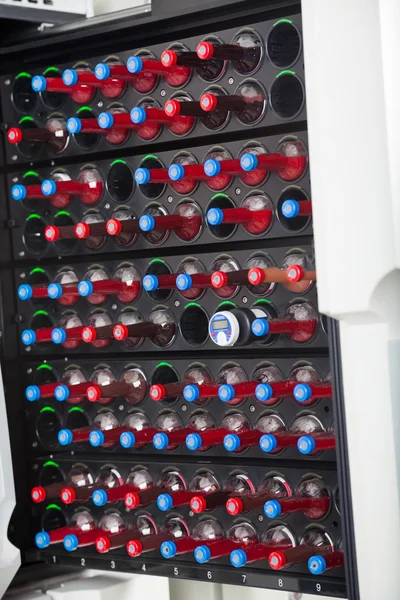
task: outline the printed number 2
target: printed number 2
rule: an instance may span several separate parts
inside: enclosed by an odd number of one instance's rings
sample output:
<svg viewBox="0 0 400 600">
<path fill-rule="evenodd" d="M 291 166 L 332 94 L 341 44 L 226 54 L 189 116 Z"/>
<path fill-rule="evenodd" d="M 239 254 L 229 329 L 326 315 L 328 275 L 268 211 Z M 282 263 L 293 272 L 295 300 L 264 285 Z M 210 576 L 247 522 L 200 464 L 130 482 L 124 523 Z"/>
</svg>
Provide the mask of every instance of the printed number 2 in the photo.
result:
<svg viewBox="0 0 400 600">
<path fill-rule="evenodd" d="M 321 592 L 321 585 L 322 584 L 318 583 L 316 585 L 316 590 L 317 592 Z"/>
<path fill-rule="evenodd" d="M 85 558 L 81 558 L 80 564 L 82 565 L 80 566 L 85 566 L 86 562 L 85 564 Z"/>
<path fill-rule="evenodd" d="M 178 576 L 179 575 L 179 571 L 177 567 L 176 568 L 175 566 L 173 571 L 175 576 Z"/>
</svg>

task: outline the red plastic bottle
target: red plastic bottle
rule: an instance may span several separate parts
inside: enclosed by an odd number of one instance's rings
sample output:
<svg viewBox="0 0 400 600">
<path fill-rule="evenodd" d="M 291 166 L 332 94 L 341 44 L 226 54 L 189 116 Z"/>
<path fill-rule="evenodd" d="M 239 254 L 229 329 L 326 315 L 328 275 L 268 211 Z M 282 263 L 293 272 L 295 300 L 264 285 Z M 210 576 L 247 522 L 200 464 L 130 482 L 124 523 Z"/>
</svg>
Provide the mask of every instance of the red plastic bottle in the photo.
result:
<svg viewBox="0 0 400 600">
<path fill-rule="evenodd" d="M 320 529 L 309 529 L 302 538 L 298 546 L 284 550 L 275 551 L 270 554 L 268 560 L 270 567 L 275 570 L 279 570 L 293 564 L 307 562 L 310 557 L 318 553 L 319 555 L 324 556 L 334 550 L 332 543 L 328 535 Z"/>
</svg>

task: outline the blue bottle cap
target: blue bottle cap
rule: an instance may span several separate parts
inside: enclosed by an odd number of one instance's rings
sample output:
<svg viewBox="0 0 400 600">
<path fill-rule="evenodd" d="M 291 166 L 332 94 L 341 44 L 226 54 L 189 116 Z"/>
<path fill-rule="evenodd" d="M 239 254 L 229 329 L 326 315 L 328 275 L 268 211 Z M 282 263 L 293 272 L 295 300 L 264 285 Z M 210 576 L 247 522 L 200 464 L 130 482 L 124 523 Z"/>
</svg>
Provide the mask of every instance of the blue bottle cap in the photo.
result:
<svg viewBox="0 0 400 600">
<path fill-rule="evenodd" d="M 54 282 L 50 284 L 49 283 L 47 290 L 48 297 L 52 299 L 57 299 L 61 297 L 63 293 L 63 289 L 61 284 Z"/>
<path fill-rule="evenodd" d="M 229 384 L 224 384 L 219 387 L 218 392 L 218 398 L 224 402 L 228 402 L 232 400 L 235 396 L 235 390 L 233 386 Z"/>
<path fill-rule="evenodd" d="M 51 338 L 54 344 L 61 344 L 65 342 L 67 337 L 65 329 L 61 328 L 54 328 L 51 334 Z"/>
<path fill-rule="evenodd" d="M 262 402 L 268 401 L 272 396 L 273 392 L 272 388 L 270 384 L 266 383 L 267 384 L 258 384 L 256 387 L 255 394 L 256 398 Z"/>
<path fill-rule="evenodd" d="M 27 194 L 26 187 L 21 184 L 17 184 L 12 187 L 11 191 L 11 195 L 14 200 L 16 200 L 20 201 L 25 199 Z"/>
<path fill-rule="evenodd" d="M 41 92 L 45 90 L 47 86 L 47 82 L 45 77 L 41 75 L 37 75 L 32 78 L 31 85 L 32 89 L 36 92 Z"/>
<path fill-rule="evenodd" d="M 233 566 L 237 568 L 239 568 L 243 566 L 247 563 L 247 555 L 245 551 L 241 549 L 236 549 L 238 550 L 233 550 L 230 555 L 230 561 Z"/>
<path fill-rule="evenodd" d="M 98 125 L 103 129 L 109 129 L 113 126 L 114 122 L 114 118 L 112 114 L 109 112 L 101 112 L 98 118 Z"/>
<path fill-rule="evenodd" d="M 139 185 L 143 185 L 148 183 L 150 180 L 151 175 L 149 170 L 146 168 L 137 168 L 134 175 L 136 183 Z"/>
<path fill-rule="evenodd" d="M 239 436 L 235 434 L 227 434 L 224 438 L 223 444 L 226 450 L 231 452 L 239 449 L 241 444 Z"/>
<path fill-rule="evenodd" d="M 40 390 L 40 388 L 36 385 L 31 385 L 26 388 L 25 392 L 25 396 L 28 401 L 35 401 L 39 399 L 41 395 Z"/>
<path fill-rule="evenodd" d="M 76 117 L 72 117 L 68 119 L 66 123 L 66 127 L 69 133 L 74 134 L 76 134 L 80 132 L 82 128 L 82 124 L 80 119 Z"/>
<path fill-rule="evenodd" d="M 50 537 L 48 533 L 44 531 L 36 534 L 35 539 L 35 543 L 38 548 L 41 549 L 47 548 L 50 544 Z"/>
<path fill-rule="evenodd" d="M 195 560 L 199 563 L 205 563 L 209 561 L 211 557 L 211 553 L 208 547 L 204 545 L 202 545 L 197 547 L 194 551 L 194 556 Z"/>
<path fill-rule="evenodd" d="M 211 176 L 215 176 L 219 174 L 221 169 L 219 161 L 214 159 L 209 159 L 205 161 L 204 166 L 204 171 L 206 175 Z"/>
<path fill-rule="evenodd" d="M 41 189 L 42 193 L 46 196 L 50 196 L 55 194 L 57 190 L 57 185 L 55 181 L 53 180 L 48 179 L 43 181 L 41 185 Z"/>
<path fill-rule="evenodd" d="M 69 398 L 70 394 L 69 388 L 64 384 L 60 384 L 55 388 L 54 395 L 55 399 L 60 402 L 65 401 Z"/>
<path fill-rule="evenodd" d="M 78 81 L 78 75 L 76 70 L 74 69 L 67 69 L 63 72 L 62 77 L 62 79 L 65 85 L 70 86 L 75 85 Z"/>
<path fill-rule="evenodd" d="M 110 66 L 105 63 L 98 63 L 94 69 L 94 73 L 97 79 L 100 80 L 104 80 L 109 78 L 110 76 Z"/>
<path fill-rule="evenodd" d="M 160 547 L 160 551 L 163 557 L 168 559 L 173 558 L 176 554 L 177 550 L 176 548 L 176 544 L 172 541 L 167 541 L 162 543 Z"/>
<path fill-rule="evenodd" d="M 281 506 L 278 500 L 268 500 L 264 505 L 264 512 L 267 517 L 273 519 L 278 517 L 281 513 Z"/>
<path fill-rule="evenodd" d="M 69 551 L 70 552 L 75 551 L 78 546 L 79 542 L 77 536 L 73 534 L 68 534 L 64 539 L 63 543 L 65 550 Z"/>
<path fill-rule="evenodd" d="M 102 489 L 98 489 L 94 491 L 92 495 L 92 499 L 93 503 L 97 506 L 103 506 L 107 503 L 108 497 L 106 490 Z"/>
<path fill-rule="evenodd" d="M 133 56 L 129 57 L 126 63 L 127 68 L 129 72 L 135 74 L 141 72 L 143 68 L 143 62 L 139 56 Z"/>
<path fill-rule="evenodd" d="M 316 445 L 314 439 L 310 436 L 303 436 L 298 439 L 297 443 L 297 447 L 300 453 L 304 455 L 307 455 L 313 452 L 314 452 Z"/>
<path fill-rule="evenodd" d="M 139 220 L 139 225 L 141 230 L 146 232 L 151 231 L 154 229 L 155 225 L 155 221 L 152 215 L 142 215 Z"/>
<path fill-rule="evenodd" d="M 158 277 L 154 275 L 146 275 L 143 279 L 143 286 L 146 291 L 150 292 L 156 290 L 158 287 Z"/>
<path fill-rule="evenodd" d="M 252 331 L 255 336 L 260 337 L 265 335 L 268 334 L 269 330 L 269 324 L 267 319 L 263 318 L 258 318 L 253 321 L 252 326 Z"/>
<path fill-rule="evenodd" d="M 27 346 L 31 345 L 31 344 L 35 343 L 36 339 L 36 335 L 34 330 L 31 329 L 27 329 L 22 332 L 21 337 L 22 343 Z"/>
<path fill-rule="evenodd" d="M 184 291 L 191 288 L 192 286 L 192 279 L 190 275 L 182 273 L 177 276 L 176 281 L 176 285 L 179 290 Z"/>
<path fill-rule="evenodd" d="M 276 437 L 272 434 L 265 434 L 260 438 L 259 443 L 259 445 L 262 451 L 263 451 L 267 453 L 273 452 L 277 447 L 277 442 Z"/>
<path fill-rule="evenodd" d="M 197 385 L 193 384 L 186 385 L 183 391 L 183 396 L 185 400 L 189 402 L 193 402 L 197 400 L 200 396 L 200 392 Z"/>
<path fill-rule="evenodd" d="M 250 171 L 256 169 L 258 165 L 258 159 L 256 155 L 251 153 L 246 153 L 244 154 L 243 154 L 240 160 L 241 168 L 245 171 Z"/>
<path fill-rule="evenodd" d="M 326 566 L 326 561 L 323 556 L 317 555 L 310 557 L 308 561 L 308 568 L 311 574 L 318 575 L 323 573 L 326 569 L 327 565 Z"/>
<path fill-rule="evenodd" d="M 120 437 L 120 443 L 122 447 L 126 448 L 130 448 L 135 446 L 136 440 L 134 433 L 129 431 L 127 432 L 123 432 Z"/>
<path fill-rule="evenodd" d="M 282 205 L 281 210 L 284 217 L 289 218 L 293 218 L 297 217 L 300 211 L 300 206 L 299 202 L 295 200 L 289 199 L 290 200 L 285 200 Z"/>
<path fill-rule="evenodd" d="M 94 447 L 96 447 L 101 446 L 104 442 L 105 438 L 103 432 L 99 430 L 95 430 L 91 432 L 90 431 L 89 440 L 90 444 Z"/>
<path fill-rule="evenodd" d="M 207 215 L 207 220 L 209 224 L 215 226 L 220 224 L 223 223 L 224 218 L 224 214 L 222 210 L 218 208 L 213 208 L 208 210 Z"/>
<path fill-rule="evenodd" d="M 194 451 L 198 449 L 202 446 L 203 443 L 201 435 L 197 433 L 190 433 L 186 438 L 186 445 L 189 450 Z"/>
<path fill-rule="evenodd" d="M 18 287 L 18 297 L 22 300 L 27 300 L 31 298 L 33 294 L 33 292 L 32 287 L 28 284 L 23 284 Z"/>
<path fill-rule="evenodd" d="M 73 435 L 71 430 L 69 429 L 63 429 L 59 431 L 58 436 L 58 441 L 61 445 L 65 446 L 71 444 L 73 441 Z"/>
<path fill-rule="evenodd" d="M 171 509 L 173 505 L 173 500 L 170 494 L 162 494 L 158 496 L 157 501 L 157 505 L 159 509 L 165 512 Z"/>
<path fill-rule="evenodd" d="M 299 402 L 305 402 L 311 398 L 312 396 L 312 392 L 311 388 L 308 384 L 304 383 L 300 383 L 302 384 L 297 384 L 294 389 L 293 394 L 294 398 Z"/>
<path fill-rule="evenodd" d="M 166 448 L 169 444 L 169 439 L 167 434 L 163 432 L 159 432 L 154 435 L 153 440 L 153 445 L 157 450 L 161 450 Z"/>
<path fill-rule="evenodd" d="M 131 110 L 130 115 L 131 121 L 135 124 L 141 124 L 146 121 L 147 116 L 146 109 L 142 107 L 136 106 Z"/>
<path fill-rule="evenodd" d="M 93 292 L 94 287 L 91 281 L 87 280 L 82 280 L 82 281 L 78 283 L 78 291 L 79 295 L 85 297 L 90 296 Z"/>
<path fill-rule="evenodd" d="M 185 170 L 183 165 L 174 163 L 175 164 L 171 164 L 168 170 L 168 174 L 169 178 L 173 181 L 178 181 L 182 180 L 185 174 Z"/>
</svg>

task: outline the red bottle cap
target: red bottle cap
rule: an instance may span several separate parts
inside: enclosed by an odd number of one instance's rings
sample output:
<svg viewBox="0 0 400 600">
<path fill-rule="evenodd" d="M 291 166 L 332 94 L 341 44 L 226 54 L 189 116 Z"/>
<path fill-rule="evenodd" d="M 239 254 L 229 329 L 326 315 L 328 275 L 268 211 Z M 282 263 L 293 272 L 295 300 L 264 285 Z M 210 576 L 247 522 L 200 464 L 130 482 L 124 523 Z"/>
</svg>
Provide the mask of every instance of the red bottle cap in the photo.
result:
<svg viewBox="0 0 400 600">
<path fill-rule="evenodd" d="M 301 280 L 304 274 L 304 272 L 303 268 L 299 265 L 293 265 L 289 267 L 288 267 L 286 272 L 288 280 L 293 283 L 297 282 Z"/>
<path fill-rule="evenodd" d="M 124 496 L 124 501 L 126 508 L 131 509 L 133 509 L 140 505 L 140 499 L 137 493 L 135 492 L 129 492 Z"/>
<path fill-rule="evenodd" d="M 81 337 L 84 342 L 89 343 L 95 340 L 96 340 L 97 336 L 96 329 L 92 327 L 88 326 L 86 326 L 82 331 Z"/>
<path fill-rule="evenodd" d="M 129 334 L 128 329 L 125 325 L 121 324 L 117 324 L 113 329 L 113 336 L 117 341 L 121 341 L 127 338 Z"/>
<path fill-rule="evenodd" d="M 171 50 L 166 50 L 162 52 L 160 59 L 163 65 L 167 67 L 173 66 L 176 65 L 177 59 L 177 55 L 175 51 Z"/>
<path fill-rule="evenodd" d="M 132 540 L 128 542 L 126 546 L 127 552 L 129 556 L 134 557 L 139 556 L 142 552 L 142 545 L 140 541 L 138 540 Z"/>
<path fill-rule="evenodd" d="M 212 43 L 205 41 L 200 43 L 199 43 L 196 50 L 197 54 L 200 59 L 205 60 L 212 58 L 212 57 L 214 53 L 214 47 Z"/>
<path fill-rule="evenodd" d="M 251 268 L 248 273 L 248 280 L 250 284 L 256 285 L 262 283 L 264 278 L 264 273 L 262 269 L 260 268 Z"/>
<path fill-rule="evenodd" d="M 44 488 L 41 486 L 36 486 L 38 487 L 34 487 L 31 491 L 31 498 L 35 503 L 39 503 L 44 501 L 46 497 L 46 493 Z"/>
<path fill-rule="evenodd" d="M 274 570 L 278 570 L 282 568 L 287 564 L 287 560 L 285 556 L 282 552 L 278 551 L 274 552 L 272 552 L 269 557 L 268 560 L 270 567 L 274 569 Z"/>
<path fill-rule="evenodd" d="M 74 502 L 76 497 L 75 491 L 73 488 L 67 487 L 63 489 L 62 490 L 60 496 L 61 500 L 66 504 L 70 504 Z"/>
<path fill-rule="evenodd" d="M 217 106 L 217 97 L 213 94 L 205 94 L 201 97 L 200 101 L 200 105 L 203 110 L 207 112 L 209 112 L 215 110 Z"/>
<path fill-rule="evenodd" d="M 75 233 L 76 237 L 80 239 L 84 239 L 88 237 L 90 233 L 90 229 L 88 224 L 83 222 L 79 222 L 75 227 Z"/>
<path fill-rule="evenodd" d="M 111 219 L 107 222 L 106 226 L 106 230 L 108 234 L 112 236 L 118 235 L 122 232 L 122 227 L 121 222 L 117 219 Z"/>
<path fill-rule="evenodd" d="M 110 539 L 104 536 L 100 536 L 100 537 L 96 539 L 96 544 L 95 542 L 96 550 L 100 553 L 105 553 L 109 551 L 111 546 Z"/>
<path fill-rule="evenodd" d="M 228 282 L 228 277 L 226 273 L 221 271 L 217 271 L 212 274 L 211 278 L 211 282 L 213 287 L 218 289 L 224 287 Z"/>
<path fill-rule="evenodd" d="M 59 228 L 55 226 L 47 226 L 44 231 L 44 236 L 47 241 L 52 242 L 56 241 L 58 240 L 60 235 Z"/>
<path fill-rule="evenodd" d="M 190 507 L 192 511 L 196 514 L 202 513 L 206 510 L 207 504 L 205 498 L 201 496 L 196 496 L 191 499 L 190 503 Z"/>
<path fill-rule="evenodd" d="M 101 397 L 101 390 L 99 386 L 95 385 L 88 387 L 86 394 L 87 399 L 91 402 L 95 402 L 99 400 Z"/>
<path fill-rule="evenodd" d="M 240 514 L 243 510 L 243 503 L 240 498 L 231 498 L 227 500 L 226 504 L 226 508 L 227 512 L 231 515 L 235 515 Z"/>
<path fill-rule="evenodd" d="M 19 128 L 13 127 L 8 130 L 7 135 L 8 141 L 12 144 L 16 144 L 21 142 L 22 140 L 23 135 L 22 134 L 22 130 Z"/>
<path fill-rule="evenodd" d="M 163 385 L 159 385 L 155 384 L 156 385 L 152 385 L 149 392 L 151 399 L 155 401 L 159 401 L 165 398 L 166 393 Z"/>
<path fill-rule="evenodd" d="M 180 102 L 175 100 L 168 100 L 164 105 L 164 109 L 165 113 L 169 116 L 172 116 L 179 115 L 180 111 Z"/>
</svg>

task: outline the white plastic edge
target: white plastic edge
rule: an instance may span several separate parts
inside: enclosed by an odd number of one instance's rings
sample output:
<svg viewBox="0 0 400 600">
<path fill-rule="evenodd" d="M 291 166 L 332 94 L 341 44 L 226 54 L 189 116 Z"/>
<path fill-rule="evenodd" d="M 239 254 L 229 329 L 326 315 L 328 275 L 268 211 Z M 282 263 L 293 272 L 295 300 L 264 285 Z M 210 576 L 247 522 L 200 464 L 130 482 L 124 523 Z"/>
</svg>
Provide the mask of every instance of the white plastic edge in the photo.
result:
<svg viewBox="0 0 400 600">
<path fill-rule="evenodd" d="M 20 551 L 10 543 L 7 536 L 7 532 L 10 519 L 16 503 L 15 494 L 9 435 L 4 393 L 2 374 L 0 369 L 0 422 L 1 426 L 0 441 L 0 598 L 2 597 L 19 567 L 21 563 Z"/>
<path fill-rule="evenodd" d="M 400 176 L 399 163 L 400 117 L 398 107 L 399 83 L 396 77 L 396 62 L 400 53 L 400 6 L 397 0 L 303 0 L 302 5 L 314 231 L 320 311 L 340 320 L 343 378 L 359 589 L 361 600 L 398 600 L 400 596 L 400 570 L 397 562 L 400 551 L 400 386 L 400 257 L 398 249 L 400 245 Z"/>
</svg>

